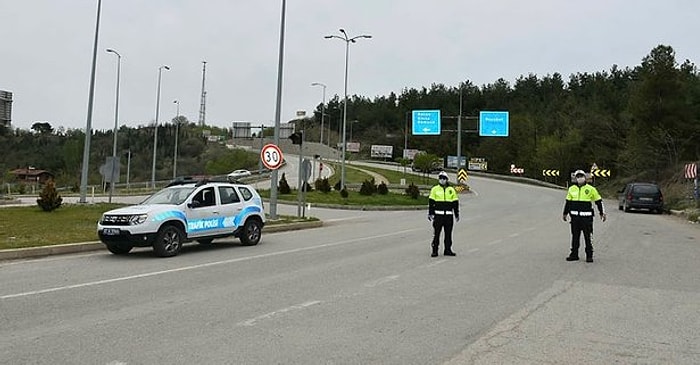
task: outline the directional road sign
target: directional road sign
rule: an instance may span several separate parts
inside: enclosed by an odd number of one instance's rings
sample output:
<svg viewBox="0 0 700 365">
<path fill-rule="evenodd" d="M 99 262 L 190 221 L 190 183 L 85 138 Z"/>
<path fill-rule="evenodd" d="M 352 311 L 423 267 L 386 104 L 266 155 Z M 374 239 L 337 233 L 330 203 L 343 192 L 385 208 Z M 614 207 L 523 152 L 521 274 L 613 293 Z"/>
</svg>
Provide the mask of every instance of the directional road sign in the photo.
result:
<svg viewBox="0 0 700 365">
<path fill-rule="evenodd" d="M 281 165 L 283 161 L 283 155 L 281 149 L 277 146 L 273 144 L 266 144 L 261 150 L 260 154 L 262 163 L 269 169 L 274 170 L 278 169 Z"/>
<path fill-rule="evenodd" d="M 467 171 L 464 169 L 460 169 L 457 175 L 458 181 L 462 182 L 466 182 L 468 179 Z"/>
<path fill-rule="evenodd" d="M 542 175 L 545 176 L 551 176 L 549 177 L 556 176 L 560 176 L 560 172 L 559 170 L 545 169 L 543 170 L 542 171 Z"/>
<path fill-rule="evenodd" d="M 441 131 L 441 117 L 440 110 L 412 110 L 412 135 L 440 135 Z"/>
<path fill-rule="evenodd" d="M 595 169 L 597 170 L 592 170 L 591 173 L 593 176 L 600 177 L 610 177 L 610 170 L 604 169 Z"/>
<path fill-rule="evenodd" d="M 480 136 L 507 137 L 509 133 L 509 113 L 501 111 L 480 111 L 479 134 Z"/>
</svg>

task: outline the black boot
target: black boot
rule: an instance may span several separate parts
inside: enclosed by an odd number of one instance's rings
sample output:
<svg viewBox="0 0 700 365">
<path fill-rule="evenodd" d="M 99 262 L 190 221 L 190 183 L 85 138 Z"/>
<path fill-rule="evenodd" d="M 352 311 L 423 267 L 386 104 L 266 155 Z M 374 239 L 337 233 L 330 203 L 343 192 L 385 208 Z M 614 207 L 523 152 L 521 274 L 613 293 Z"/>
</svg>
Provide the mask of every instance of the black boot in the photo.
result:
<svg viewBox="0 0 700 365">
<path fill-rule="evenodd" d="M 577 256 L 571 255 L 567 257 L 566 256 L 566 261 L 578 261 L 579 259 L 579 257 Z"/>
<path fill-rule="evenodd" d="M 432 252 L 431 257 L 437 257 L 438 255 L 438 247 L 436 246 L 432 246 Z"/>
</svg>

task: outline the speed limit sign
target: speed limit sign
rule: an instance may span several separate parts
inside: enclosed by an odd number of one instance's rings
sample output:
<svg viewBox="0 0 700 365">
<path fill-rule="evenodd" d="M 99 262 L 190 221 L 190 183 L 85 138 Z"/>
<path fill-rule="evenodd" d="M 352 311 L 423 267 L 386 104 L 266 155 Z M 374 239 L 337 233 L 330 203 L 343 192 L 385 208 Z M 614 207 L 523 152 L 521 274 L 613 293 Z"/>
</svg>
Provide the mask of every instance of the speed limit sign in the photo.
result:
<svg viewBox="0 0 700 365">
<path fill-rule="evenodd" d="M 283 155 L 281 149 L 277 146 L 273 144 L 266 144 L 261 150 L 261 158 L 263 165 L 269 169 L 274 170 L 278 169 L 281 165 L 283 161 Z"/>
</svg>

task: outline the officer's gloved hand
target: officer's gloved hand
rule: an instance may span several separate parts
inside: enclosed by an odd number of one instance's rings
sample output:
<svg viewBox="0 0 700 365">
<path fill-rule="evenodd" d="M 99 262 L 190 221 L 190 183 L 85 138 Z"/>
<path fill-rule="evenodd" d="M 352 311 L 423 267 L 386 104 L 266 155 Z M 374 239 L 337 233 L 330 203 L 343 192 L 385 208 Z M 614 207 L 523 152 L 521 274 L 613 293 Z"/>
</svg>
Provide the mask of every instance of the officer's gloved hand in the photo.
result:
<svg viewBox="0 0 700 365">
<path fill-rule="evenodd" d="M 455 216 L 456 223 L 457 222 L 459 222 L 460 218 L 458 214 L 457 216 Z"/>
<path fill-rule="evenodd" d="M 430 214 L 428 214 L 428 219 L 429 221 L 433 221 L 434 217 L 434 215 Z"/>
</svg>

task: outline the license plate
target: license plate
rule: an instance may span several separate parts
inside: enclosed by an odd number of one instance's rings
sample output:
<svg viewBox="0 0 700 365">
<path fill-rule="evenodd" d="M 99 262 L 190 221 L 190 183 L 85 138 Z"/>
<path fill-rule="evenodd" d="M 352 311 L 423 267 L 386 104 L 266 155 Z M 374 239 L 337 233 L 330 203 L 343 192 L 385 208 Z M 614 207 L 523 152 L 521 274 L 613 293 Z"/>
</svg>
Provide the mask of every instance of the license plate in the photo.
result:
<svg viewBox="0 0 700 365">
<path fill-rule="evenodd" d="M 640 197 L 639 200 L 642 201 L 652 201 L 653 199 L 654 198 L 644 197 Z"/>
<path fill-rule="evenodd" d="M 106 235 L 119 235 L 120 233 L 120 229 L 114 228 L 107 228 L 103 229 L 103 234 Z"/>
</svg>

